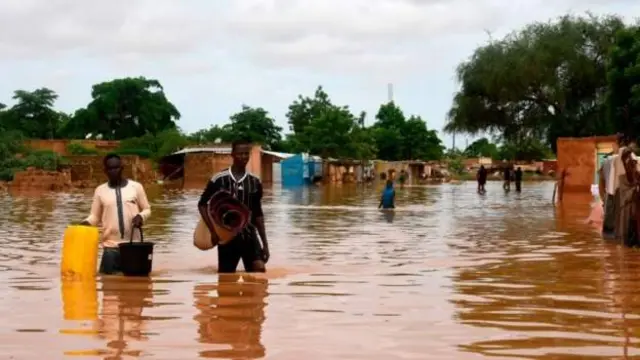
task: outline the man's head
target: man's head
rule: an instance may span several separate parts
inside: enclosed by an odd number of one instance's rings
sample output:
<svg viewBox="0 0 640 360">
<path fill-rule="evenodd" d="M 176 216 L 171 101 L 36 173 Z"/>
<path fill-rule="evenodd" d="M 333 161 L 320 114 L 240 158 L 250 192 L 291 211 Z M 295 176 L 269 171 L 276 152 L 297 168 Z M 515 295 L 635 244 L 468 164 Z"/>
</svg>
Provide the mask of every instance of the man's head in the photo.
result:
<svg viewBox="0 0 640 360">
<path fill-rule="evenodd" d="M 123 167 L 121 158 L 116 154 L 107 154 L 103 160 L 104 170 L 109 182 L 114 183 L 120 181 L 122 178 Z"/>
<path fill-rule="evenodd" d="M 248 141 L 242 140 L 232 142 L 232 153 L 231 153 L 233 160 L 233 165 L 236 167 L 240 167 L 245 168 L 250 158 L 251 148 L 252 150 L 252 144 Z"/>
</svg>

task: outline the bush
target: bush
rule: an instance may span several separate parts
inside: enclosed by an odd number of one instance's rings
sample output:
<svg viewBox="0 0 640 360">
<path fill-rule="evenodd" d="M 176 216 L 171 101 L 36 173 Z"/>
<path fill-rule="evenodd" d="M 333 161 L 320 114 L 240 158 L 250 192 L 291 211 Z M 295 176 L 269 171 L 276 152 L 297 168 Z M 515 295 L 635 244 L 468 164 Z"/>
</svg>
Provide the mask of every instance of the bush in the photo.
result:
<svg viewBox="0 0 640 360">
<path fill-rule="evenodd" d="M 14 156 L 5 158 L 0 161 L 0 181 L 12 181 L 16 172 L 23 171 L 30 167 L 50 171 L 56 171 L 68 164 L 68 160 L 54 152 L 49 150 L 37 150 L 26 153 L 24 157 L 20 158 Z"/>
<path fill-rule="evenodd" d="M 448 160 L 448 167 L 449 171 L 453 174 L 459 175 L 463 173 L 465 169 L 464 163 L 461 157 L 454 157 Z"/>
<path fill-rule="evenodd" d="M 36 150 L 38 151 L 33 151 L 27 154 L 25 158 L 21 159 L 23 164 L 23 168 L 33 167 L 39 169 L 51 171 L 57 171 L 61 167 L 68 164 L 68 160 L 62 157 L 58 154 L 52 151 L 48 150 Z"/>
<path fill-rule="evenodd" d="M 95 149 L 86 147 L 81 144 L 77 143 L 69 143 L 66 148 L 67 152 L 72 155 L 95 155 L 100 154 L 98 153 L 100 152 Z"/>
<path fill-rule="evenodd" d="M 152 157 L 152 153 L 150 150 L 146 149 L 119 149 L 115 151 L 114 152 L 114 153 L 122 156 L 129 155 L 136 155 L 142 158 L 150 158 Z"/>
</svg>

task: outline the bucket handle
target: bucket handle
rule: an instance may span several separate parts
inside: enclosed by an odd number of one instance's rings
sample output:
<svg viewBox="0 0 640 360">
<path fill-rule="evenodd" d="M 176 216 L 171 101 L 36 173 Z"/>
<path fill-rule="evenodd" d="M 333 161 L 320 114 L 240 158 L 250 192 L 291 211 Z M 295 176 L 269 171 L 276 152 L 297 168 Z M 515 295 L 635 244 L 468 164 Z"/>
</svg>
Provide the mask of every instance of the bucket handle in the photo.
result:
<svg viewBox="0 0 640 360">
<path fill-rule="evenodd" d="M 137 227 L 138 231 L 139 229 L 140 237 L 140 241 L 141 243 L 145 240 L 142 239 L 144 238 L 143 234 L 142 227 Z M 135 228 L 133 228 L 131 232 L 130 239 L 130 243 L 133 243 L 133 236 Z"/>
</svg>

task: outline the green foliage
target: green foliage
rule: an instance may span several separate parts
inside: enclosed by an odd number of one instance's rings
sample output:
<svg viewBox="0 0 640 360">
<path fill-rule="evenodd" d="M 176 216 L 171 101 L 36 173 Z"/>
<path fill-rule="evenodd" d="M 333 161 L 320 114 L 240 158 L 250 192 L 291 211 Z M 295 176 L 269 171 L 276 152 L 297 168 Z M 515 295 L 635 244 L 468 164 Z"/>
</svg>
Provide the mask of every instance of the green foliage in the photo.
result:
<svg viewBox="0 0 640 360">
<path fill-rule="evenodd" d="M 221 135 L 229 142 L 240 140 L 250 141 L 257 144 L 261 144 L 265 149 L 271 149 L 281 141 L 281 134 L 282 128 L 277 126 L 274 119 L 270 117 L 267 111 L 262 108 L 253 108 L 243 104 L 241 112 L 234 114 L 230 117 L 230 124 L 224 126 L 222 130 L 226 132 Z"/>
<path fill-rule="evenodd" d="M 55 152 L 48 150 L 37 150 L 28 152 L 24 158 L 20 159 L 22 163 L 22 168 L 34 167 L 35 168 L 50 171 L 57 171 L 61 166 L 68 165 L 68 161 Z"/>
<path fill-rule="evenodd" d="M 465 170 L 464 162 L 462 157 L 457 156 L 455 157 L 449 158 L 447 161 L 447 166 L 449 170 L 452 174 L 458 175 L 463 173 Z"/>
<path fill-rule="evenodd" d="M 425 121 L 420 116 L 410 116 L 408 120 L 400 109 L 395 103 L 392 102 L 381 105 L 376 116 L 376 122 L 373 126 L 373 137 L 375 141 L 378 152 L 377 154 L 379 159 L 392 161 L 397 160 L 438 160 L 443 157 L 445 149 L 435 130 L 429 130 Z"/>
<path fill-rule="evenodd" d="M 640 27 L 635 26 L 619 31 L 616 35 L 613 47 L 610 54 L 607 71 L 607 79 L 609 83 L 606 99 L 608 120 L 614 125 L 616 129 L 636 139 L 640 138 Z"/>
<path fill-rule="evenodd" d="M 100 152 L 95 149 L 86 147 L 81 144 L 72 142 L 67 145 L 66 149 L 69 154 L 74 155 L 95 155 L 100 154 L 98 153 Z"/>
<path fill-rule="evenodd" d="M 290 152 L 305 152 L 319 155 L 323 157 L 361 159 L 369 158 L 375 156 L 375 147 L 373 143 L 373 132 L 364 129 L 364 121 L 365 113 L 361 113 L 359 117 L 354 116 L 347 106 L 340 106 L 333 104 L 322 87 L 317 87 L 313 97 L 304 97 L 300 95 L 289 107 L 287 117 L 293 134 L 288 134 L 284 141 L 275 145 L 274 149 Z"/>
<path fill-rule="evenodd" d="M 468 146 L 463 152 L 464 156 L 471 158 L 488 157 L 494 159 L 499 159 L 499 150 L 497 145 L 490 142 L 487 138 L 483 137 L 475 141 Z"/>
<path fill-rule="evenodd" d="M 119 148 L 114 151 L 115 154 L 123 156 L 131 155 L 132 156 L 138 156 L 142 158 L 148 159 L 155 158 L 154 154 L 150 150 L 146 149 L 126 148 Z"/>
<path fill-rule="evenodd" d="M 619 17 L 581 17 L 565 16 L 554 22 L 531 24 L 499 41 L 492 41 L 476 50 L 470 60 L 463 63 L 458 67 L 457 76 L 462 87 L 455 97 L 445 130 L 449 132 L 461 132 L 475 134 L 484 132 L 499 136 L 502 141 L 522 146 L 527 139 L 536 139 L 555 149 L 556 139 L 561 136 L 586 136 L 610 134 L 614 128 L 604 115 L 604 94 L 606 90 L 606 60 L 617 31 L 625 27 Z"/>
<path fill-rule="evenodd" d="M 122 155 L 137 155 L 141 157 L 157 160 L 183 148 L 190 144 L 188 139 L 179 129 L 169 129 L 154 135 L 150 133 L 148 133 L 140 137 L 126 139 L 121 141 L 120 146 L 115 153 Z"/>
<path fill-rule="evenodd" d="M 44 150 L 40 150 L 32 151 L 25 148 L 23 144 L 25 139 L 21 132 L 13 130 L 0 133 L 0 180 L 5 181 L 12 181 L 15 172 L 24 170 L 29 167 L 33 167 L 46 170 L 57 170 L 62 165 L 68 164 L 66 160 L 52 151 Z"/>
<path fill-rule="evenodd" d="M 97 84 L 93 86 L 91 95 L 93 100 L 85 108 L 77 110 L 71 118 L 62 124 L 60 132 L 71 138 L 98 138 L 119 140 L 134 137 L 142 137 L 147 133 L 156 134 L 166 130 L 176 128 L 175 120 L 180 119 L 180 114 L 176 108 L 166 97 L 162 86 L 159 81 L 142 77 L 135 78 L 123 78 Z"/>
<path fill-rule="evenodd" d="M 228 131 L 228 127 L 224 128 L 217 125 L 213 125 L 206 129 L 202 129 L 187 136 L 188 141 L 191 143 L 203 145 L 206 144 L 212 144 L 222 142 L 228 142 L 230 137 Z"/>
</svg>

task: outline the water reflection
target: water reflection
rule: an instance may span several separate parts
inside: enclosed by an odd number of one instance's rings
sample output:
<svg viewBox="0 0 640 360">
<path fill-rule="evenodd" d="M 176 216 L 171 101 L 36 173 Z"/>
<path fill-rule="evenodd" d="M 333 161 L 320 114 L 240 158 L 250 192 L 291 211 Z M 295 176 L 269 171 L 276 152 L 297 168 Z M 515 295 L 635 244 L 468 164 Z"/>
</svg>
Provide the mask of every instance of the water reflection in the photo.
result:
<svg viewBox="0 0 640 360">
<path fill-rule="evenodd" d="M 143 314 L 143 310 L 152 305 L 153 289 L 151 278 L 127 278 L 115 276 L 102 278 L 102 307 L 99 320 L 95 323 L 99 338 L 107 341 L 106 345 L 108 354 L 104 359 L 120 359 L 124 356 L 140 356 L 142 351 L 131 348 L 134 343 L 149 340 L 146 335 L 147 319 Z"/>
<path fill-rule="evenodd" d="M 489 183 L 485 195 L 477 195 L 475 184 L 424 186 L 409 186 L 397 190 L 397 209 L 391 213 L 378 211 L 381 186 L 317 186 L 295 190 L 266 188 L 264 207 L 273 256 L 268 281 L 246 275 L 220 277 L 215 274 L 215 251 L 204 252 L 194 249 L 191 236 L 198 215 L 196 205 L 201 190 L 148 192 L 155 213 L 146 225 L 145 237 L 156 244 L 152 279 L 105 278 L 93 283 L 58 283 L 61 236 L 68 222 L 86 216 L 92 194 L 0 194 L 0 307 L 4 312 L 2 355 L 10 359 L 41 359 L 62 354 L 114 359 L 127 358 L 189 359 L 199 357 L 238 359 L 244 358 L 309 359 L 430 359 L 505 358 L 552 359 L 592 358 L 597 359 L 630 358 L 640 355 L 640 253 L 605 242 L 582 222 L 589 213 L 590 198 L 565 196 L 565 203 L 557 208 L 550 203 L 553 183 L 525 184 L 522 194 L 504 193 L 499 182 Z"/>
<path fill-rule="evenodd" d="M 395 218 L 395 211 L 391 210 L 392 211 L 389 210 L 385 211 L 381 211 L 381 215 L 384 220 L 389 223 L 393 223 L 393 221 Z"/>
<path fill-rule="evenodd" d="M 199 312 L 194 318 L 198 324 L 198 342 L 214 345 L 210 350 L 201 351 L 199 355 L 204 358 L 247 359 L 257 359 L 265 356 L 265 348 L 261 341 L 262 326 L 265 319 L 265 311 L 268 283 L 266 279 L 245 275 L 218 275 L 218 283 L 202 283 L 195 285 L 193 292 L 195 298 L 194 305 Z"/>
</svg>

